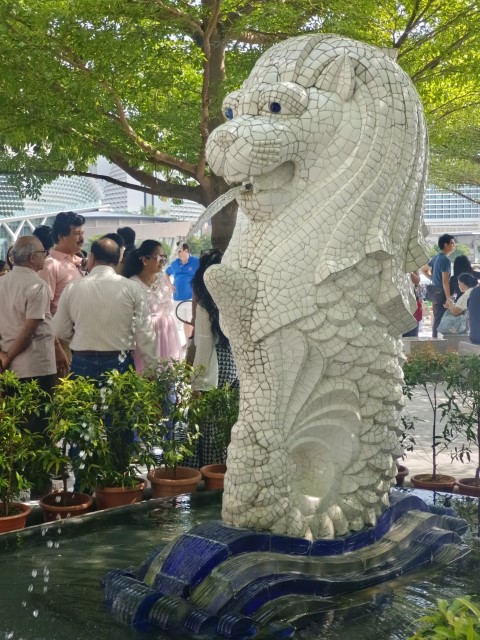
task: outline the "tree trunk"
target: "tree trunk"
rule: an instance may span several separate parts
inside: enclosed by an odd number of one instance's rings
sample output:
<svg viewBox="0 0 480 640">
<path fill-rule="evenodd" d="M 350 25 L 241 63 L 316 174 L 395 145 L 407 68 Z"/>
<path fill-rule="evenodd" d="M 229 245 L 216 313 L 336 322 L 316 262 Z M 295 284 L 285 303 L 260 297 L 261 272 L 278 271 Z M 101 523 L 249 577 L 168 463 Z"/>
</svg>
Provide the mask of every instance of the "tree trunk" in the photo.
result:
<svg viewBox="0 0 480 640">
<path fill-rule="evenodd" d="M 235 224 L 238 206 L 235 200 L 226 206 L 217 214 L 212 218 L 212 235 L 211 237 L 212 247 L 219 249 L 224 252 L 227 248 L 232 235 Z"/>
</svg>

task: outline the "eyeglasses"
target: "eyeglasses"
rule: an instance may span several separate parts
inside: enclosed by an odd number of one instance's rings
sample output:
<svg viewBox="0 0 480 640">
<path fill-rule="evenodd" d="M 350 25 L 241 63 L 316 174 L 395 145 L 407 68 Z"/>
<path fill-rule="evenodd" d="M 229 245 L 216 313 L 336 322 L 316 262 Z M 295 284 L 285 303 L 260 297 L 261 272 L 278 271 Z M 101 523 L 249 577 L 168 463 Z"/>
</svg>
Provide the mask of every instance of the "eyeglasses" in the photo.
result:
<svg viewBox="0 0 480 640">
<path fill-rule="evenodd" d="M 159 255 L 154 255 L 146 256 L 146 257 L 151 259 L 152 258 L 156 259 L 157 262 L 163 261 L 167 259 L 167 256 L 164 254 L 157 254 Z"/>
<path fill-rule="evenodd" d="M 47 251 L 49 250 L 40 250 L 32 252 L 32 254 L 36 254 L 36 253 L 45 255 L 43 256 L 46 257 L 47 257 L 49 252 Z"/>
</svg>

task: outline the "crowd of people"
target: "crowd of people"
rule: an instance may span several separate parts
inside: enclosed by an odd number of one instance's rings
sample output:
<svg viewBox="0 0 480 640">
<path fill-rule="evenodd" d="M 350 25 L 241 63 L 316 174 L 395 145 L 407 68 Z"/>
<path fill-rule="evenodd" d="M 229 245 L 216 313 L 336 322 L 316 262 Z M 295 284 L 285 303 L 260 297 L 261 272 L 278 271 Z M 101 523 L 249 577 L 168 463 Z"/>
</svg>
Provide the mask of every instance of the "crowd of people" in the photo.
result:
<svg viewBox="0 0 480 640">
<path fill-rule="evenodd" d="M 134 230 L 125 226 L 92 242 L 89 254 L 84 251 L 84 217 L 73 212 L 62 212 L 57 215 L 51 228 L 45 225 L 35 229 L 32 235 L 18 237 L 0 266 L 0 290 L 0 369 L 12 369 L 22 381 L 34 379 L 49 395 L 53 394 L 58 377 L 83 375 L 98 380 L 109 370 L 125 371 L 131 366 L 140 372 L 153 369 L 164 359 L 180 360 L 185 356 L 175 316 L 175 305 L 180 302 L 191 304 L 191 322 L 185 324 L 185 337 L 189 339 L 193 330 L 194 354 L 191 362 L 202 373 L 194 379 L 195 391 L 201 392 L 225 383 L 237 384 L 236 371 L 228 341 L 220 329 L 218 309 L 203 283 L 203 275 L 208 266 L 221 262 L 221 251 L 207 250 L 200 258 L 190 255 L 188 243 L 180 243 L 174 261 L 166 269 L 167 253 L 158 240 L 145 240 L 136 248 Z M 212 449 L 207 424 L 205 437 L 200 439 L 195 457 L 204 464 L 223 462 L 226 453 Z M 35 429 L 44 432 L 44 421 L 38 419 Z"/>
<path fill-rule="evenodd" d="M 448 234 L 442 234 L 438 240 L 438 253 L 420 270 L 431 281 L 422 291 L 419 274 L 412 274 L 412 279 L 415 277 L 417 299 L 421 301 L 423 297 L 431 302 L 433 315 L 432 328 L 432 337 L 437 339 L 439 331 L 442 335 L 455 334 L 469 334 L 470 340 L 473 344 L 480 344 L 480 289 L 478 285 L 480 280 L 480 272 L 474 269 L 468 257 L 464 255 L 459 255 L 454 259 L 453 264 L 450 258 L 456 247 L 455 236 Z M 411 332 L 407 335 L 416 335 Z"/>
</svg>

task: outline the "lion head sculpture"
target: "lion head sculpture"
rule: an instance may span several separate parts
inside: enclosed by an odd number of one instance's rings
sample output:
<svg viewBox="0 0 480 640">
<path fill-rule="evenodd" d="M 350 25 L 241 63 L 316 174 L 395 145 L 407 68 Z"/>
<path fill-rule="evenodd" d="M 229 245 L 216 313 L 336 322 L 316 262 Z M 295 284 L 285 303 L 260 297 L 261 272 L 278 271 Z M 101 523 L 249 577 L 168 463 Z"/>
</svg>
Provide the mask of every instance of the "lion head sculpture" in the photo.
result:
<svg viewBox="0 0 480 640">
<path fill-rule="evenodd" d="M 409 281 L 404 275 L 426 263 L 424 229 L 420 225 L 427 171 L 427 138 L 422 108 L 415 89 L 409 78 L 391 58 L 378 48 L 334 35 L 318 34 L 291 39 L 274 46 L 261 57 L 242 87 L 225 98 L 223 109 L 227 122 L 212 133 L 206 146 L 211 169 L 231 183 L 247 181 L 253 184 L 253 189 L 238 197 L 240 216 L 229 250 L 231 260 L 245 266 L 246 255 L 269 254 L 271 263 L 280 260 L 303 292 L 304 302 L 299 310 L 300 315 L 308 314 L 315 299 L 313 288 L 307 291 L 296 266 L 298 256 L 290 247 L 293 232 L 298 247 L 309 245 L 309 263 L 314 267 L 315 285 L 325 281 L 333 274 L 353 266 L 369 255 L 383 254 L 390 267 L 384 273 L 378 304 L 389 305 L 400 294 L 405 310 L 398 309 L 396 328 L 400 334 L 410 321 Z M 254 229 L 271 222 L 253 254 L 245 245 L 247 227 L 251 237 Z"/>
</svg>

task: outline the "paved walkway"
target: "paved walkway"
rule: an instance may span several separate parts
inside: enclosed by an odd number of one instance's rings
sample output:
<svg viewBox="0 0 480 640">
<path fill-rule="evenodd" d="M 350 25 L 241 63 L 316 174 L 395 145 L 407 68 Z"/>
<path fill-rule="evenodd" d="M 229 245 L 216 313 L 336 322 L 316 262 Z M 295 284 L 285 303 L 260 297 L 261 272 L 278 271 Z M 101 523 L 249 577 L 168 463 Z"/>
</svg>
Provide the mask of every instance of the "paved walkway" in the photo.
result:
<svg viewBox="0 0 480 640">
<path fill-rule="evenodd" d="M 417 391 L 411 401 L 407 401 L 406 410 L 410 415 L 419 418 L 416 422 L 414 435 L 416 442 L 413 451 L 406 454 L 404 461 L 399 462 L 408 467 L 410 473 L 404 484 L 409 485 L 409 478 L 413 475 L 420 473 L 431 473 L 432 465 L 432 411 L 429 401 L 425 392 Z M 437 471 L 457 478 L 474 476 L 476 468 L 476 449 L 472 448 L 472 463 L 456 461 L 452 462 L 449 451 L 444 451 L 437 454 Z M 431 315 L 427 312 L 424 316 L 424 321 L 420 327 L 419 337 L 431 337 Z M 442 433 L 445 422 L 441 422 L 437 430 L 438 433 Z M 442 392 L 439 402 L 442 402 L 446 397 Z M 461 447 L 462 439 L 461 439 L 454 443 Z M 441 413 L 440 411 L 437 418 L 440 419 Z"/>
</svg>

